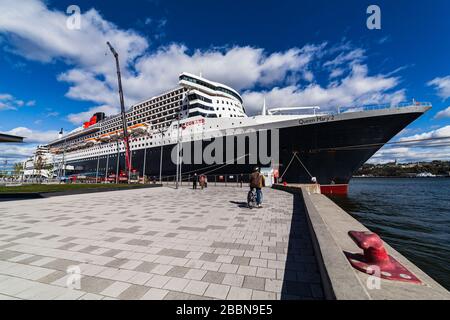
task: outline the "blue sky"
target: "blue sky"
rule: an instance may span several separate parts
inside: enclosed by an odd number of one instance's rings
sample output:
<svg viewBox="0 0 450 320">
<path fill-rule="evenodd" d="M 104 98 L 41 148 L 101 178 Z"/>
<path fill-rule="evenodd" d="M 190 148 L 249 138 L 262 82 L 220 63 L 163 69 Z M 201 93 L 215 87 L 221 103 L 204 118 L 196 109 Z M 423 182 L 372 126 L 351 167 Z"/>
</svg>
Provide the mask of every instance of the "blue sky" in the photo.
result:
<svg viewBox="0 0 450 320">
<path fill-rule="evenodd" d="M 116 112 L 118 107 L 113 60 L 107 53 L 105 41 L 110 40 L 121 54 L 126 104 L 131 104 L 176 86 L 178 74 L 183 71 L 202 72 L 203 76 L 232 86 L 242 92 L 248 113 L 257 113 L 265 96 L 270 107 L 319 104 L 326 110 L 337 106 L 395 102 L 412 99 L 433 102 L 433 109 L 402 132 L 399 138 L 450 136 L 450 64 L 449 60 L 450 2 L 446 0 L 420 1 L 369 1 L 357 0 L 335 1 L 207 1 L 129 0 L 125 3 L 113 5 L 111 1 L 0 0 L 0 131 L 28 136 L 26 144 L 0 146 L 0 159 L 18 160 L 31 153 L 35 145 L 52 139 L 62 126 L 66 131 L 76 128 L 95 111 Z M 450 159 L 449 148 L 383 148 L 372 161 Z M 366 26 L 366 8 L 375 3 L 381 8 L 381 30 L 369 30 Z M 74 3 L 81 9 L 81 30 L 71 30 L 66 27 L 66 8 Z"/>
</svg>

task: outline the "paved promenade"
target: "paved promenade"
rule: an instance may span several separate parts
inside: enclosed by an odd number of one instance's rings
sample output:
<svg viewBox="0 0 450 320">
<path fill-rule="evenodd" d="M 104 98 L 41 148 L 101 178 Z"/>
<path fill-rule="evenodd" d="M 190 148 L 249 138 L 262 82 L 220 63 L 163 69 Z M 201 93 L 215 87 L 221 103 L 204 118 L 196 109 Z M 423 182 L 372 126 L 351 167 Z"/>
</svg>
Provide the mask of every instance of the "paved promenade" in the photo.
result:
<svg viewBox="0 0 450 320">
<path fill-rule="evenodd" d="M 265 207 L 261 209 L 249 209 L 245 207 L 246 188 L 212 186 L 205 190 L 163 188 L 120 191 L 58 197 L 43 199 L 0 202 L 0 299 L 321 299 L 323 295 L 318 271 L 307 227 L 302 203 L 292 194 L 266 188 L 264 192 Z"/>
</svg>

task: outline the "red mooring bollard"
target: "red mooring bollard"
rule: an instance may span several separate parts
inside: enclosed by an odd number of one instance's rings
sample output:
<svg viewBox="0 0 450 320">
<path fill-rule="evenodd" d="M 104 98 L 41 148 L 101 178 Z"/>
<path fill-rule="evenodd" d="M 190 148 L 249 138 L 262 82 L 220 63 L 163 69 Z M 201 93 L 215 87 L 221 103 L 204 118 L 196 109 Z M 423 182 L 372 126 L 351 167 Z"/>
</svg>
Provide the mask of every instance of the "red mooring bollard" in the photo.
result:
<svg viewBox="0 0 450 320">
<path fill-rule="evenodd" d="M 384 279 L 407 282 L 418 283 L 422 283 L 419 279 L 396 260 L 388 254 L 381 239 L 377 234 L 369 232 L 349 231 L 349 235 L 359 248 L 363 249 L 363 254 L 359 254 L 344 252 L 353 267 L 367 274 L 378 276 Z"/>
</svg>

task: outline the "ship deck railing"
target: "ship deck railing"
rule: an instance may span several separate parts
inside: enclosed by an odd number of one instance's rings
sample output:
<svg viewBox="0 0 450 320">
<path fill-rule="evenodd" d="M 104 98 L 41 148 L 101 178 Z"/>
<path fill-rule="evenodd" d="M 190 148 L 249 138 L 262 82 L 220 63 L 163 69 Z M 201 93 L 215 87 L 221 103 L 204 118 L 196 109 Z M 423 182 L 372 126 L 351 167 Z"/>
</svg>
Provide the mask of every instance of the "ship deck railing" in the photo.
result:
<svg viewBox="0 0 450 320">
<path fill-rule="evenodd" d="M 322 110 L 319 112 L 314 109 L 294 110 L 290 111 L 286 108 L 282 113 L 276 113 L 279 115 L 294 115 L 313 116 L 334 115 L 343 113 L 358 112 L 389 109 L 394 108 L 401 108 L 415 106 L 421 106 L 430 107 L 433 105 L 429 102 L 420 102 L 413 100 L 413 101 L 397 103 L 396 104 L 388 103 L 357 106 L 338 107 L 327 110 Z"/>
<path fill-rule="evenodd" d="M 414 101 L 413 99 L 413 101 L 397 103 L 398 104 L 393 104 L 389 103 L 381 104 L 365 105 L 361 106 L 343 107 L 338 107 L 337 113 L 358 112 L 365 111 L 380 110 L 394 108 L 401 108 L 415 106 L 421 106 L 430 107 L 433 105 L 429 102 L 422 102 Z"/>
</svg>

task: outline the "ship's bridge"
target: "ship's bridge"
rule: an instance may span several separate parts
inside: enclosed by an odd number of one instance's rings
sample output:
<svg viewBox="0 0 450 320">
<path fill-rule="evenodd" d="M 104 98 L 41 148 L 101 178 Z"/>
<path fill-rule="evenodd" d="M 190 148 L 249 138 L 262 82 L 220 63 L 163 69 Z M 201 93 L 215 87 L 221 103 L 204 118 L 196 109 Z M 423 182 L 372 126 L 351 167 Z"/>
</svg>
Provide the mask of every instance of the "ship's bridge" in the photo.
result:
<svg viewBox="0 0 450 320">
<path fill-rule="evenodd" d="M 179 76 L 179 85 L 189 89 L 188 90 L 182 105 L 181 116 L 185 118 L 197 116 L 202 116 L 206 118 L 218 118 L 222 117 L 227 118 L 247 117 L 243 104 L 242 98 L 237 91 L 223 84 L 211 81 L 199 76 L 184 72 Z"/>
</svg>

